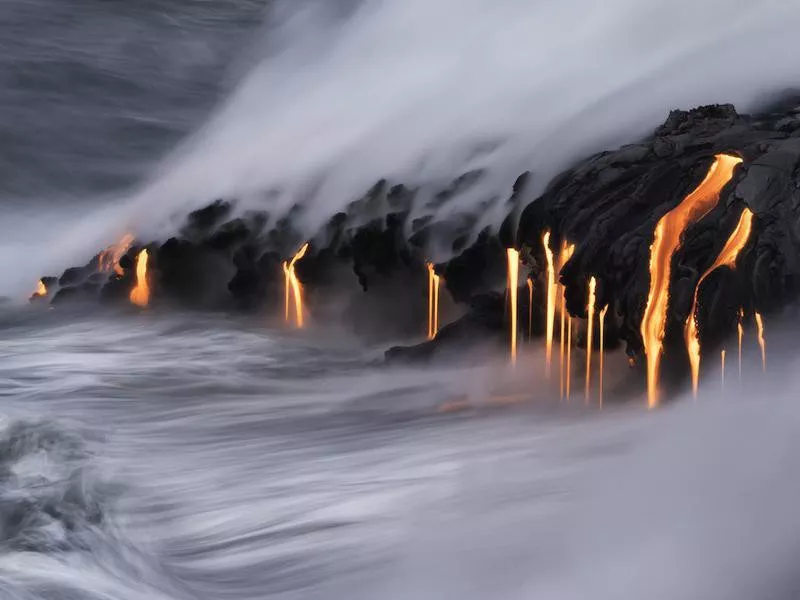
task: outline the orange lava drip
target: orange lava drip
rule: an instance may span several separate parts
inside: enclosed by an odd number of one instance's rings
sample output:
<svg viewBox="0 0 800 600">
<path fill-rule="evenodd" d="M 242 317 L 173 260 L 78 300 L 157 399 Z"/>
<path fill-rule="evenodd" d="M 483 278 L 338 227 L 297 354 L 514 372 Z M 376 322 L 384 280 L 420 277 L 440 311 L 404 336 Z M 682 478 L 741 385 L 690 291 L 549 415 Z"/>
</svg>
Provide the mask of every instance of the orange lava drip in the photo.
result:
<svg viewBox="0 0 800 600">
<path fill-rule="evenodd" d="M 510 305 L 510 334 L 511 358 L 512 364 L 516 364 L 517 352 L 517 338 L 518 288 L 519 264 L 519 252 L 514 248 L 507 249 L 508 269 L 508 294 Z"/>
<path fill-rule="evenodd" d="M 293 299 L 295 314 L 295 324 L 297 328 L 303 328 L 304 322 L 302 287 L 295 273 L 295 266 L 297 262 L 304 257 L 310 244 L 305 243 L 289 262 L 283 261 L 283 269 L 285 281 L 285 321 L 289 323 L 291 299 Z"/>
<path fill-rule="evenodd" d="M 762 368 L 763 372 L 766 372 L 766 344 L 764 334 L 764 328 L 762 316 L 757 312 L 754 314 L 757 327 L 758 341 L 760 347 L 762 359 Z"/>
<path fill-rule="evenodd" d="M 604 341 L 605 321 L 608 305 L 607 305 L 600 311 L 599 318 L 599 398 L 599 406 L 601 410 L 603 407 L 604 365 Z"/>
<path fill-rule="evenodd" d="M 592 277 L 589 283 L 587 309 L 587 320 L 588 318 L 587 333 L 586 362 L 585 387 L 585 402 L 589 404 L 591 385 L 591 364 L 593 337 L 593 329 L 596 298 L 596 279 Z"/>
<path fill-rule="evenodd" d="M 533 292 L 533 281 L 529 276 L 527 279 L 528 295 L 528 340 L 530 341 L 532 338 L 532 314 Z"/>
<path fill-rule="evenodd" d="M 148 253 L 145 248 L 137 254 L 136 269 L 136 285 L 130 294 L 130 301 L 134 304 L 142 308 L 147 307 L 149 303 L 150 291 L 147 279 L 148 261 Z"/>
<path fill-rule="evenodd" d="M 35 297 L 44 297 L 47 295 L 48 291 L 44 282 L 40 279 L 37 284 L 37 288 L 33 295 Z"/>
<path fill-rule="evenodd" d="M 429 340 L 433 339 L 438 332 L 439 312 L 439 302 L 440 276 L 435 272 L 433 263 L 427 263 L 428 275 L 428 332 L 427 336 Z"/>
<path fill-rule="evenodd" d="M 548 231 L 544 233 L 542 240 L 547 264 L 547 285 L 546 320 L 546 353 L 545 357 L 546 363 L 546 377 L 550 376 L 552 364 L 552 348 L 554 333 L 556 302 L 556 294 L 557 288 L 556 283 L 554 257 L 553 252 L 550 247 L 550 241 L 551 233 Z"/>
<path fill-rule="evenodd" d="M 653 408 L 659 404 L 659 378 L 669 298 L 669 288 L 671 276 L 671 260 L 674 253 L 680 246 L 682 234 L 688 226 L 698 221 L 717 205 L 722 188 L 731 180 L 735 167 L 743 161 L 739 157 L 721 154 L 716 157 L 703 182 L 676 207 L 663 216 L 658 222 L 651 247 L 649 264 L 650 284 L 647 302 L 641 325 L 641 333 L 647 361 L 647 377 L 648 407 Z"/>
<path fill-rule="evenodd" d="M 727 240 L 723 248 L 712 265 L 702 274 L 694 291 L 692 306 L 684 328 L 684 338 L 690 362 L 693 394 L 697 396 L 699 381 L 699 374 L 701 358 L 701 347 L 698 332 L 697 315 L 699 290 L 705 279 L 717 268 L 724 267 L 735 268 L 735 264 L 738 257 L 748 240 L 752 230 L 753 214 L 749 209 L 745 207 L 736 226 Z"/>
<path fill-rule="evenodd" d="M 738 315 L 737 329 L 738 339 L 738 378 L 740 383 L 742 378 L 742 345 L 744 332 L 743 328 L 743 324 L 744 312 L 741 308 Z"/>
</svg>

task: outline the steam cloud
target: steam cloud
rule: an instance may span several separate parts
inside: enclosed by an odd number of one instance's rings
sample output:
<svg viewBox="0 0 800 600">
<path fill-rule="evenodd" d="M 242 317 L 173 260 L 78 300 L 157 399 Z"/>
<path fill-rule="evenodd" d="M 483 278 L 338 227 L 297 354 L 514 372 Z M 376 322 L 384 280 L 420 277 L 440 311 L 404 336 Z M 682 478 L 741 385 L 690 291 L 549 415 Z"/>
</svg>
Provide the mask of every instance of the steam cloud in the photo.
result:
<svg viewBox="0 0 800 600">
<path fill-rule="evenodd" d="M 104 240 L 109 243 L 127 226 L 143 236 L 166 236 L 174 230 L 180 215 L 217 197 L 235 197 L 280 217 L 298 202 L 306 206 L 297 223 L 308 235 L 382 177 L 420 187 L 414 217 L 426 214 L 425 195 L 468 169 L 485 168 L 488 175 L 474 188 L 433 215 L 439 220 L 474 209 L 489 198 L 497 209 L 478 225 L 497 224 L 514 178 L 525 169 L 533 172 L 532 200 L 558 172 L 588 153 L 634 140 L 662 121 L 669 109 L 729 101 L 748 111 L 769 95 L 800 83 L 800 56 L 786 50 L 794 47 L 800 4 L 783 0 L 644 1 L 640 0 L 536 0 L 363 0 L 345 14 L 309 3 L 279 2 L 267 27 L 266 57 L 248 74 L 207 125 L 181 145 L 142 189 L 114 206 L 115 219 L 102 218 Z M 34 266 L 53 269 L 97 250 L 97 223 L 90 218 Z M 0 246 L 0 264 L 11 263 L 7 248 Z"/>
</svg>

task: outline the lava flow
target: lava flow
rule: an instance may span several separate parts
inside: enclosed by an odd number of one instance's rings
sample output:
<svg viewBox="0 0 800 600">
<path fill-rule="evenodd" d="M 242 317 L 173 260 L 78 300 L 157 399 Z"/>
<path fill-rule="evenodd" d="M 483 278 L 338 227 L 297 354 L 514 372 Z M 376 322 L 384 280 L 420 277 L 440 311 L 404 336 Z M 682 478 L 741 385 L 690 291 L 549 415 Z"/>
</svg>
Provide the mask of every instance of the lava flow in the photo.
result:
<svg viewBox="0 0 800 600">
<path fill-rule="evenodd" d="M 37 284 L 37 289 L 33 293 L 31 297 L 31 301 L 35 298 L 42 298 L 47 296 L 48 292 L 47 288 L 43 281 L 40 279 Z"/>
<path fill-rule="evenodd" d="M 705 279 L 717 268 L 724 267 L 735 268 L 736 261 L 740 253 L 746 244 L 752 231 L 753 213 L 745 207 L 736 226 L 714 262 L 703 274 L 700 278 L 694 292 L 692 307 L 686 322 L 684 330 L 684 336 L 690 363 L 693 393 L 696 398 L 699 382 L 699 373 L 701 357 L 701 349 L 698 332 L 697 315 L 699 290 Z"/>
<path fill-rule="evenodd" d="M 608 304 L 599 312 L 599 406 L 601 410 L 603 407 L 603 396 L 604 374 L 604 341 L 605 319 L 608 308 Z"/>
<path fill-rule="evenodd" d="M 589 283 L 588 293 L 587 312 L 588 323 L 587 328 L 586 363 L 585 386 L 585 402 L 589 404 L 591 383 L 591 360 L 592 352 L 593 330 L 596 296 L 596 279 L 592 277 Z"/>
<path fill-rule="evenodd" d="M 560 308 L 560 354 L 559 358 L 560 397 L 564 399 L 565 359 L 566 321 L 567 317 L 565 291 L 565 286 L 559 283 L 557 286 L 557 295 Z M 569 244 L 565 239 L 562 243 L 559 256 L 558 267 L 560 273 L 564 266 L 571 257 L 575 249 L 575 244 Z"/>
<path fill-rule="evenodd" d="M 663 216 L 658 222 L 651 247 L 649 264 L 650 284 L 646 306 L 641 324 L 641 332 L 647 363 L 648 407 L 653 408 L 658 405 L 658 392 L 660 365 L 662 356 L 668 306 L 672 256 L 680 246 L 682 234 L 688 226 L 698 221 L 717 205 L 722 188 L 732 179 L 735 167 L 743 161 L 739 157 L 724 154 L 716 155 L 715 160 L 702 183 L 677 206 Z"/>
<path fill-rule="evenodd" d="M 571 358 L 572 336 L 572 317 L 567 317 L 566 363 L 565 382 L 565 395 L 567 402 L 569 402 L 570 396 L 571 370 Z"/>
<path fill-rule="evenodd" d="M 136 285 L 130 293 L 130 301 L 134 304 L 142 308 L 147 307 L 149 303 L 150 291 L 147 279 L 148 259 L 148 253 L 145 248 L 137 254 L 136 267 Z"/>
<path fill-rule="evenodd" d="M 434 339 L 438 332 L 439 312 L 439 302 L 440 276 L 435 272 L 433 263 L 427 263 L 428 275 L 428 340 Z"/>
<path fill-rule="evenodd" d="M 512 364 L 516 364 L 517 352 L 517 338 L 518 286 L 519 264 L 519 252 L 513 248 L 507 249 L 508 267 L 508 294 L 510 305 L 510 330 L 511 358 Z"/>
<path fill-rule="evenodd" d="M 724 391 L 725 385 L 725 368 L 726 354 L 726 350 L 722 349 L 721 352 L 721 386 Z"/>
<path fill-rule="evenodd" d="M 289 323 L 290 305 L 290 299 L 294 299 L 295 315 L 295 323 L 297 328 L 303 328 L 303 306 L 302 287 L 295 273 L 295 264 L 304 257 L 310 244 L 305 243 L 290 261 L 283 261 L 283 268 L 285 280 L 285 321 Z"/>
<path fill-rule="evenodd" d="M 533 280 L 529 277 L 527 278 L 528 298 L 528 341 L 532 340 L 532 316 L 533 294 Z"/>
<path fill-rule="evenodd" d="M 762 368 L 763 372 L 766 372 L 766 344 L 764 334 L 764 328 L 762 316 L 757 312 L 755 312 L 755 319 L 757 327 L 758 342 L 760 347 L 762 359 Z"/>
<path fill-rule="evenodd" d="M 742 321 L 744 317 L 744 311 L 740 308 L 738 315 L 737 329 L 738 339 L 738 378 L 741 383 L 742 377 L 742 350 L 743 334 L 744 334 Z"/>
<path fill-rule="evenodd" d="M 546 376 L 550 377 L 552 362 L 552 347 L 554 331 L 556 303 L 556 284 L 554 258 L 553 253 L 550 247 L 550 241 L 551 233 L 548 231 L 544 233 L 542 240 L 547 263 L 547 283 L 546 322 Z"/>
<path fill-rule="evenodd" d="M 109 272 L 113 271 L 120 276 L 124 274 L 123 270 L 119 264 L 120 260 L 129 249 L 135 240 L 133 235 L 126 233 L 117 244 L 110 246 L 101 252 L 98 257 L 98 264 L 100 271 Z"/>
</svg>

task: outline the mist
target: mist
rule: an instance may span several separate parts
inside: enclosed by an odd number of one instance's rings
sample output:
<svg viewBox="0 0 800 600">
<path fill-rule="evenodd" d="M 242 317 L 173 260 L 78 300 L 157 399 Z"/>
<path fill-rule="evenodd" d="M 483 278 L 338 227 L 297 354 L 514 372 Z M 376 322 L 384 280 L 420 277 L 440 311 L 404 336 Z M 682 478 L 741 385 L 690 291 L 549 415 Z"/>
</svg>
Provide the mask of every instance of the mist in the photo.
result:
<svg viewBox="0 0 800 600">
<path fill-rule="evenodd" d="M 100 238 L 111 243 L 121 230 L 130 229 L 144 238 L 163 238 L 175 232 L 186 212 L 219 197 L 240 199 L 241 206 L 268 210 L 275 220 L 300 203 L 295 225 L 308 236 L 382 177 L 420 188 L 412 217 L 430 214 L 443 221 L 458 213 L 476 212 L 488 198 L 493 203 L 475 227 L 500 224 L 512 183 L 521 172 L 531 169 L 534 181 L 523 203 L 536 198 L 553 176 L 586 154 L 635 140 L 662 122 L 669 110 L 726 101 L 745 111 L 800 81 L 800 57 L 784 51 L 794 44 L 800 4 L 778 0 L 718 0 L 665 2 L 569 0 L 554 2 L 522 0 L 365 0 L 335 11 L 325 2 L 277 2 L 264 24 L 263 43 L 255 44 L 261 56 L 207 123 L 176 148 L 138 189 L 104 201 L 101 217 L 88 210 L 53 223 L 48 252 L 29 253 L 0 245 L 0 263 L 9 273 L 2 285 L 19 293 L 42 274 L 92 256 Z M 484 169 L 487 175 L 455 201 L 437 210 L 426 206 L 426 199 L 456 176 L 470 169 Z M 25 255 L 22 264 L 9 256 Z M 27 246 L 40 244 L 31 235 Z"/>
</svg>

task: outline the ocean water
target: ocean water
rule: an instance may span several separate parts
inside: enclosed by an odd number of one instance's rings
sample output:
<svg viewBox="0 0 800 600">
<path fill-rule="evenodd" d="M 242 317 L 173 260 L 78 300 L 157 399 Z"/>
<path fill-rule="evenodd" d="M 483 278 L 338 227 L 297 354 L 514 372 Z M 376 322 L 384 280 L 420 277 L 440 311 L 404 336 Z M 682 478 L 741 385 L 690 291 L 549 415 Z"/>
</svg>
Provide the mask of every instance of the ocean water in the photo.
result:
<svg viewBox="0 0 800 600">
<path fill-rule="evenodd" d="M 515 369 L 504 355 L 486 354 L 479 363 L 389 369 L 380 360 L 391 339 L 367 342 L 319 320 L 302 332 L 285 330 L 273 316 L 83 309 L 53 310 L 23 303 L 39 276 L 81 262 L 124 230 L 165 235 L 187 208 L 222 193 L 255 202 L 277 186 L 279 209 L 305 197 L 308 228 L 377 177 L 390 174 L 431 186 L 468 168 L 485 167 L 491 175 L 476 194 L 459 199 L 445 219 L 503 191 L 520 169 L 535 166 L 539 182 L 587 151 L 636 139 L 673 107 L 708 101 L 734 101 L 746 108 L 794 83 L 800 74 L 792 48 L 800 5 L 782 0 L 709 2 L 523 2 L 519 0 L 283 2 L 183 0 L 3 0 L 0 7 L 0 290 L 10 301 L 0 304 L 0 600 L 258 600 L 263 599 L 506 600 L 789 600 L 800 595 L 796 566 L 800 556 L 797 381 L 792 319 L 768 321 L 769 375 L 763 377 L 750 331 L 742 384 L 733 374 L 722 391 L 716 366 L 705 367 L 701 399 L 681 398 L 657 411 L 644 411 L 642 384 L 619 355 L 609 356 L 605 410 L 577 395 L 562 404 L 556 385 L 544 378 L 539 344 L 526 347 Z"/>
</svg>

